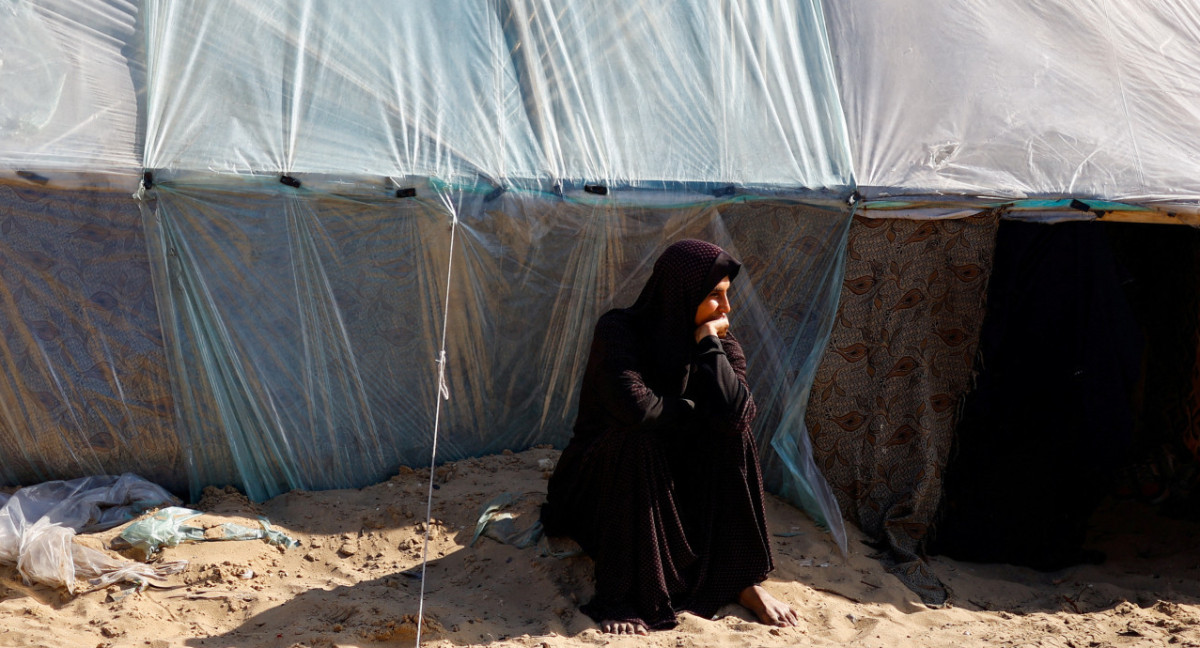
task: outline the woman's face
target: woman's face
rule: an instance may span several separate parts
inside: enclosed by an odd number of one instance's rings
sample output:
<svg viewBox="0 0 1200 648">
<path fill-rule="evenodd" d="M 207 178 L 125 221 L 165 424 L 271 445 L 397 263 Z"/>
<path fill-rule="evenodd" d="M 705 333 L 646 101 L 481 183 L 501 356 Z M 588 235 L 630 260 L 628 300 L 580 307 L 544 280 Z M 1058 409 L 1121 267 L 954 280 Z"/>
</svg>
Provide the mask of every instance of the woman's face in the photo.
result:
<svg viewBox="0 0 1200 648">
<path fill-rule="evenodd" d="M 706 322 L 718 319 L 730 312 L 730 308 L 727 295 L 731 280 L 725 276 L 703 300 L 696 311 L 694 324 L 698 326 Z"/>
</svg>

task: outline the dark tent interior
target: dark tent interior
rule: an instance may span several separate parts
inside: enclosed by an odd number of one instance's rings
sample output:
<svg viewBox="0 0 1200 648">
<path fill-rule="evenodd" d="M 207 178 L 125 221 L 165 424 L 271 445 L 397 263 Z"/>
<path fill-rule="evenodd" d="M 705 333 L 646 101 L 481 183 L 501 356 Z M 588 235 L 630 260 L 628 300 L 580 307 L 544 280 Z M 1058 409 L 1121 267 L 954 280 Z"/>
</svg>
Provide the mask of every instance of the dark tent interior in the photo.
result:
<svg viewBox="0 0 1200 648">
<path fill-rule="evenodd" d="M 1105 556 L 1087 547 L 1088 527 L 1098 506 L 1107 499 L 1139 501 L 1165 518 L 1200 516 L 1200 500 L 1196 496 L 1200 432 L 1197 361 L 1198 342 L 1200 235 L 1195 229 L 1144 224 L 1071 222 L 1048 225 L 1003 220 L 999 227 L 973 386 L 966 398 L 944 482 L 944 494 L 929 551 L 972 561 L 1014 563 L 1049 571 L 1081 562 L 1101 562 Z"/>
</svg>

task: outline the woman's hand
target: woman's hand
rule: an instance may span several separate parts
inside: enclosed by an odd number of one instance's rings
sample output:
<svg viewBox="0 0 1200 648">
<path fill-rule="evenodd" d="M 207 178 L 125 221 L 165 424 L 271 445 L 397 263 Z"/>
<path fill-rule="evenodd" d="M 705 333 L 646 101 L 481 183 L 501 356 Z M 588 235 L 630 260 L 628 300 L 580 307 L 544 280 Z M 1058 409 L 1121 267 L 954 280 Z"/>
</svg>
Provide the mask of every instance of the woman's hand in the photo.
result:
<svg viewBox="0 0 1200 648">
<path fill-rule="evenodd" d="M 720 314 L 719 316 L 704 322 L 696 328 L 694 338 L 697 343 L 705 337 L 712 335 L 723 339 L 727 334 L 729 326 L 729 320 L 725 314 Z"/>
</svg>

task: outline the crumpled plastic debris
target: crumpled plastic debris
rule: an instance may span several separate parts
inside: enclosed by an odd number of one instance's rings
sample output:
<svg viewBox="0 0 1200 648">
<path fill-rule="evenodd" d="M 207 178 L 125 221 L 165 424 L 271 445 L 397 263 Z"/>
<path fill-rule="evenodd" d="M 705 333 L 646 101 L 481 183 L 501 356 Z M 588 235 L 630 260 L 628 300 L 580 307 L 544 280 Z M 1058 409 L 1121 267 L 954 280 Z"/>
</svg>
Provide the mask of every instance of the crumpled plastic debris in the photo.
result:
<svg viewBox="0 0 1200 648">
<path fill-rule="evenodd" d="M 513 493 L 503 493 L 486 503 L 482 508 L 470 546 L 474 546 L 479 539 L 486 536 L 503 543 L 522 549 L 537 545 L 540 555 L 563 559 L 582 554 L 582 550 L 574 541 L 556 542 L 544 534 L 542 523 L 538 520 L 524 530 L 517 529 L 514 514 L 506 510 L 517 503 L 521 497 Z"/>
<path fill-rule="evenodd" d="M 150 565 L 118 559 L 73 541 L 76 534 L 107 529 L 127 522 L 146 510 L 167 504 L 177 504 L 178 500 L 164 489 L 138 476 L 127 473 L 120 476 L 95 476 L 66 481 L 52 481 L 24 488 L 0 501 L 0 562 L 16 565 L 25 583 L 36 582 L 75 591 L 77 577 L 93 579 L 93 584 L 107 584 L 120 581 L 164 580 L 166 575 L 183 569 L 179 563 Z"/>
<path fill-rule="evenodd" d="M 204 532 L 202 528 L 182 525 L 183 523 L 202 514 L 202 512 L 182 507 L 173 506 L 160 509 L 151 516 L 133 523 L 120 534 L 120 539 L 141 550 L 148 556 L 156 552 L 163 546 L 176 546 L 184 542 L 204 540 Z"/>
<path fill-rule="evenodd" d="M 474 546 L 480 538 L 484 535 L 497 519 L 508 519 L 511 525 L 512 514 L 502 511 L 513 504 L 517 497 L 512 493 L 503 493 L 485 504 L 479 516 L 474 534 L 469 546 Z M 495 538 L 502 542 L 508 543 L 505 539 Z"/>
<path fill-rule="evenodd" d="M 266 518 L 259 518 L 260 528 L 253 528 L 233 523 L 224 523 L 214 531 L 206 532 L 203 528 L 183 525 L 183 523 L 202 514 L 201 511 L 179 507 L 169 507 L 158 511 L 153 515 L 130 525 L 119 537 L 132 546 L 141 549 L 148 556 L 156 552 L 163 546 L 175 546 L 182 543 L 210 540 L 233 540 L 238 541 L 265 539 L 269 544 L 293 548 L 298 547 L 300 542 L 273 528 Z"/>
<path fill-rule="evenodd" d="M 470 546 L 474 546 L 480 537 L 489 537 L 500 542 L 522 549 L 537 545 L 542 548 L 543 555 L 552 555 L 562 557 L 556 552 L 550 551 L 545 543 L 541 542 L 545 538 L 541 520 L 536 521 L 529 527 L 523 530 L 517 529 L 514 514 L 506 509 L 513 506 L 520 498 L 512 493 L 503 493 L 485 504 L 480 514 Z"/>
<path fill-rule="evenodd" d="M 540 521 L 524 532 L 517 530 L 515 525 L 513 513 L 505 510 L 513 505 L 519 497 L 512 493 L 503 493 L 485 504 L 477 521 L 475 532 L 469 546 L 474 546 L 482 536 L 490 537 L 500 542 L 521 548 L 525 548 L 535 543 L 541 532 Z M 531 537 L 535 531 L 536 526 L 536 537 Z"/>
<path fill-rule="evenodd" d="M 291 548 L 300 546 L 299 541 L 272 527 L 268 520 L 260 517 L 259 522 L 262 527 L 256 529 L 233 523 L 225 523 L 220 528 L 221 535 L 215 538 L 208 538 L 219 540 L 240 540 L 265 539 L 269 544 Z"/>
</svg>

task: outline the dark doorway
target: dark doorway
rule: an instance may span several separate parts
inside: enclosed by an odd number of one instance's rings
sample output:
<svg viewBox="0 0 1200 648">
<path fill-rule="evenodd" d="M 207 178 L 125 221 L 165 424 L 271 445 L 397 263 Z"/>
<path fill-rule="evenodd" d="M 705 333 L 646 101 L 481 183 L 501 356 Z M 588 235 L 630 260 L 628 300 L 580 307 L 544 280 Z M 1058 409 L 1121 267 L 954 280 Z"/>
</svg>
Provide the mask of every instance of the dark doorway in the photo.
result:
<svg viewBox="0 0 1200 648">
<path fill-rule="evenodd" d="M 967 397 L 945 477 L 943 502 L 930 550 L 964 560 L 1018 564 L 1048 570 L 1103 558 L 1084 548 L 1089 519 L 1104 497 L 1140 498 L 1155 503 L 1190 498 L 1189 486 L 1195 483 L 1194 435 L 1197 424 L 1197 320 L 1200 313 L 1200 232 L 1185 227 L 1072 221 L 1053 225 L 1007 221 L 1000 225 L 979 350 L 976 385 Z"/>
</svg>

